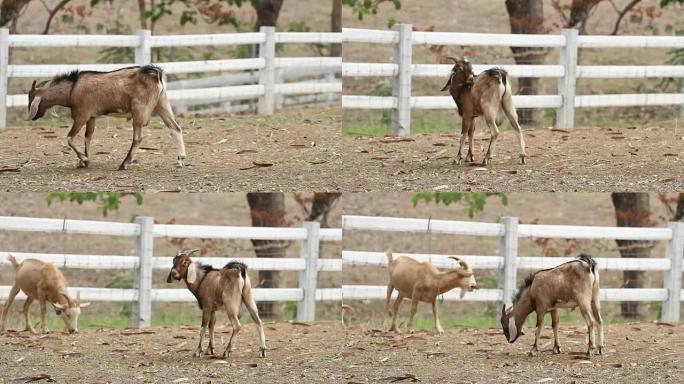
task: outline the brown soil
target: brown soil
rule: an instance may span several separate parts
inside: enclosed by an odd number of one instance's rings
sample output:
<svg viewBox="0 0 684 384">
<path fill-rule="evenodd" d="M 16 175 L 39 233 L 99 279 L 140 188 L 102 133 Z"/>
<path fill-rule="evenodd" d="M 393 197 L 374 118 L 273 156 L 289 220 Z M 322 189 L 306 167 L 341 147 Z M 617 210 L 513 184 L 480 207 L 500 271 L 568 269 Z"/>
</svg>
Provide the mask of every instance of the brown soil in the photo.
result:
<svg viewBox="0 0 684 384">
<path fill-rule="evenodd" d="M 346 363 L 337 357 L 343 349 L 343 333 L 338 322 L 318 322 L 311 324 L 283 323 L 269 323 L 265 325 L 267 344 L 267 358 L 258 358 L 257 336 L 254 324 L 245 324 L 237 338 L 237 346 L 227 362 L 216 357 L 195 358 L 191 356 L 198 341 L 199 327 L 152 328 L 146 331 L 111 329 L 82 332 L 71 337 L 57 332 L 38 337 L 24 332 L 13 332 L 0 335 L 0 365 L 2 369 L 0 383 L 22 383 L 33 377 L 48 375 L 59 383 L 252 383 L 341 382 Z M 215 352 L 221 355 L 230 335 L 230 327 L 217 326 Z M 225 319 L 220 316 L 219 323 Z"/>
<path fill-rule="evenodd" d="M 265 190 L 314 191 L 335 189 L 335 184 L 325 175 L 333 175 L 339 168 L 340 109 L 304 110 L 278 113 L 272 116 L 233 116 L 202 119 L 181 119 L 188 156 L 188 166 L 183 169 L 175 169 L 176 144 L 157 118 L 143 133 L 142 150 L 128 171 L 117 171 L 130 146 L 132 134 L 131 123 L 121 119 L 100 119 L 93 138 L 91 165 L 85 169 L 76 169 L 77 157 L 66 144 L 67 126 L 15 127 L 0 131 L 0 190 L 11 191 L 95 190 L 112 191 L 128 190 L 143 191 L 261 191 Z M 83 133 L 80 133 L 77 145 L 82 148 Z"/>
<path fill-rule="evenodd" d="M 586 351 L 586 326 L 561 324 L 560 341 L 564 352 L 559 355 L 552 354 L 552 329 L 545 329 L 542 334 L 541 353 L 534 357 L 527 357 L 534 335 L 531 329 L 514 344 L 508 344 L 499 329 L 449 329 L 441 337 L 427 331 L 418 331 L 412 335 L 396 335 L 377 330 L 353 327 L 347 331 L 348 340 L 344 355 L 348 367 L 345 378 L 347 383 L 388 382 L 392 381 L 434 383 L 606 383 L 614 382 L 645 383 L 681 383 L 684 379 L 684 370 L 681 366 L 684 358 L 684 326 L 658 325 L 651 323 L 637 323 L 625 325 L 611 325 L 606 327 L 606 354 L 588 360 L 583 356 Z"/>
<path fill-rule="evenodd" d="M 519 191 L 670 191 L 681 190 L 684 186 L 684 134 L 668 125 L 620 129 L 604 128 L 578 128 L 570 130 L 542 129 L 525 131 L 528 165 L 519 165 L 517 140 L 512 132 L 504 132 L 497 141 L 496 154 L 491 165 L 484 167 L 480 165 L 489 141 L 489 134 L 477 130 L 475 144 L 475 164 L 454 165 L 453 161 L 458 150 L 458 136 L 447 134 L 413 135 L 406 139 L 357 137 L 343 153 L 344 167 L 340 170 L 347 185 L 346 190 L 390 190 L 407 191 L 430 190 Z"/>
</svg>

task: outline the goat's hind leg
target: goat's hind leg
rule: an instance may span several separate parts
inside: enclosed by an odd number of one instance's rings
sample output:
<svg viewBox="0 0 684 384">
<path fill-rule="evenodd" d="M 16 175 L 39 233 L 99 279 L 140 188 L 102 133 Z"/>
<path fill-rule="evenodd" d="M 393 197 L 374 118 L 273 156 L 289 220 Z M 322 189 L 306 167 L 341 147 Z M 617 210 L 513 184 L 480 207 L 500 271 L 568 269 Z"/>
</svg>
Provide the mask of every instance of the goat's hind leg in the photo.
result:
<svg viewBox="0 0 684 384">
<path fill-rule="evenodd" d="M 180 168 L 185 165 L 186 154 L 182 129 L 175 119 L 171 106 L 166 97 L 162 96 L 155 112 L 162 119 L 164 123 L 176 140 L 177 146 L 177 157 L 176 166 Z"/>
<path fill-rule="evenodd" d="M 556 354 L 560 354 L 561 350 L 558 335 L 559 318 L 558 311 L 556 308 L 551 311 L 552 325 L 554 336 L 554 340 L 553 353 Z"/>
<path fill-rule="evenodd" d="M 260 357 L 265 358 L 266 356 L 266 352 L 265 337 L 263 328 L 263 324 L 259 316 L 258 311 L 256 304 L 253 299 L 250 288 L 250 290 L 243 293 L 243 301 L 247 310 L 249 313 L 256 326 L 258 331 L 259 339 Z"/>
<path fill-rule="evenodd" d="M 595 348 L 595 343 L 594 326 L 596 322 L 592 313 L 591 302 L 583 301 L 578 303 L 581 313 L 587 325 L 588 331 L 588 347 L 586 355 L 590 357 L 594 356 Z"/>
<path fill-rule="evenodd" d="M 29 332 L 33 334 L 37 333 L 32 324 L 31 325 L 30 314 L 30 307 L 34 300 L 28 296 L 24 304 L 23 311 L 25 322 L 25 328 L 24 330 Z"/>
<path fill-rule="evenodd" d="M 401 332 L 398 327 L 398 319 L 399 309 L 402 302 L 404 298 L 400 291 L 398 295 L 398 296 L 394 303 L 393 308 L 393 315 L 391 329 L 390 327 L 389 331 L 393 331 L 397 333 L 401 333 Z"/>
<path fill-rule="evenodd" d="M 487 151 L 483 160 L 483 165 L 487 165 L 491 163 L 495 148 L 495 143 L 497 138 L 499 134 L 498 128 L 495 122 L 495 116 L 485 115 L 485 119 L 488 126 L 491 134 L 489 146 Z"/>
<path fill-rule="evenodd" d="M 5 304 L 2 311 L 2 318 L 0 326 L 0 333 L 4 332 L 6 328 L 5 327 L 6 318 L 8 314 L 10 308 L 17 294 L 19 293 L 20 289 L 19 287 L 15 285 L 11 288 L 9 296 L 6 303 Z"/>
<path fill-rule="evenodd" d="M 603 354 L 604 342 L 604 337 L 603 324 L 602 317 L 600 311 L 600 302 L 598 297 L 593 297 L 592 302 L 592 311 L 598 327 L 597 334 L 598 332 L 598 343 L 597 341 L 598 354 L 601 355 Z"/>
<path fill-rule="evenodd" d="M 467 153 L 465 161 L 470 163 L 474 162 L 474 153 L 473 155 L 474 147 L 474 139 L 475 123 L 474 118 L 470 119 L 470 120 L 468 132 L 469 146 L 468 153 Z"/>
<path fill-rule="evenodd" d="M 390 312 L 389 311 L 389 307 L 391 299 L 391 296 L 394 289 L 393 285 L 390 282 L 387 287 L 387 291 L 385 304 L 384 306 L 382 318 L 383 318 L 382 328 L 384 329 L 386 325 L 386 323 L 387 317 Z"/>
<path fill-rule="evenodd" d="M 227 346 L 223 354 L 223 358 L 226 359 L 230 357 L 231 352 L 233 348 L 233 343 L 235 338 L 241 329 L 241 325 L 239 320 L 238 315 L 239 308 L 233 310 L 235 311 L 227 309 L 228 317 L 231 323 L 232 327 L 232 332 Z"/>
</svg>

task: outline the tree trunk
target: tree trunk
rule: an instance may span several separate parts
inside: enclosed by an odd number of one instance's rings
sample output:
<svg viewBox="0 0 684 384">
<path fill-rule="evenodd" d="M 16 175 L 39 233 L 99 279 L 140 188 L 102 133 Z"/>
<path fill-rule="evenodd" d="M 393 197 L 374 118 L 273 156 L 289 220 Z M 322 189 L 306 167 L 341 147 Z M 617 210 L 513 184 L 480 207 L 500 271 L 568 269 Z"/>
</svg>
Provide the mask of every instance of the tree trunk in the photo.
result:
<svg viewBox="0 0 684 384">
<path fill-rule="evenodd" d="M 259 6 L 255 8 L 257 15 L 257 19 L 255 29 L 258 32 L 261 26 L 276 26 L 280 11 L 284 0 L 262 0 Z"/>
<path fill-rule="evenodd" d="M 252 226 L 259 227 L 282 227 L 286 226 L 285 219 L 285 206 L 284 193 L 247 193 L 247 198 L 250 209 L 250 213 L 252 220 Z M 251 240 L 257 257 L 269 258 L 280 257 L 285 257 L 286 248 L 289 246 L 289 242 L 266 240 Z M 279 271 L 259 271 L 258 276 L 258 286 L 266 288 L 274 288 L 278 287 L 279 275 Z M 259 313 L 266 317 L 278 318 L 282 316 L 282 305 L 276 302 L 260 302 L 258 305 Z"/>
<path fill-rule="evenodd" d="M 309 221 L 314 221 L 319 220 L 322 228 L 327 228 L 328 226 L 327 220 L 329 212 L 333 205 L 335 201 L 341 197 L 342 193 L 326 192 L 318 192 L 314 194 L 314 198 L 309 216 L 307 219 Z"/>
<path fill-rule="evenodd" d="M 611 193 L 611 197 L 614 207 L 618 227 L 646 227 L 650 226 L 649 214 L 650 215 L 649 193 Z M 648 241 L 620 240 L 616 240 L 622 258 L 648 258 L 652 247 L 652 243 Z M 639 288 L 643 287 L 644 272 L 640 271 L 623 271 L 623 286 L 626 288 Z M 629 318 L 637 317 L 641 315 L 640 302 L 621 302 L 621 308 L 622 316 Z"/>
<path fill-rule="evenodd" d="M 675 213 L 673 220 L 677 221 L 681 221 L 684 220 L 684 192 L 681 193 L 680 194 L 679 192 L 677 205 Z"/>
<path fill-rule="evenodd" d="M 331 32 L 341 32 L 342 28 L 341 14 L 342 12 L 342 0 L 332 0 L 331 26 Z M 331 57 L 340 57 L 342 53 L 342 44 L 332 44 L 330 54 Z"/>
<path fill-rule="evenodd" d="M 2 0 L 2 3 L 0 5 L 0 27 L 10 27 L 10 33 L 16 33 L 16 22 L 23 8 L 28 4 L 30 0 Z"/>
<path fill-rule="evenodd" d="M 280 11 L 284 0 L 262 0 L 259 6 L 253 5 L 257 14 L 257 19 L 255 25 L 254 30 L 258 32 L 262 26 L 271 26 L 276 27 Z M 259 44 L 250 45 L 251 57 L 259 57 Z"/>
<path fill-rule="evenodd" d="M 571 10 L 567 25 L 568 28 L 574 28 L 578 29 L 578 33 L 583 36 L 586 32 L 586 23 L 591 11 L 601 0 L 573 0 L 571 6 Z"/>
<path fill-rule="evenodd" d="M 140 27 L 142 29 L 148 29 L 148 25 L 146 15 L 145 17 L 146 7 L 145 0 L 138 0 L 139 17 Z"/>
<path fill-rule="evenodd" d="M 544 33 L 543 24 L 543 0 L 506 0 L 505 2 L 507 11 L 509 15 L 509 23 L 511 27 L 511 33 L 518 34 L 535 34 Z M 543 64 L 547 52 L 544 48 L 524 47 L 511 47 L 516 64 Z M 526 95 L 536 95 L 540 93 L 540 78 L 518 78 L 518 90 L 517 94 Z M 539 109 L 522 109 L 518 111 L 520 124 L 535 124 L 539 123 L 541 112 Z"/>
</svg>

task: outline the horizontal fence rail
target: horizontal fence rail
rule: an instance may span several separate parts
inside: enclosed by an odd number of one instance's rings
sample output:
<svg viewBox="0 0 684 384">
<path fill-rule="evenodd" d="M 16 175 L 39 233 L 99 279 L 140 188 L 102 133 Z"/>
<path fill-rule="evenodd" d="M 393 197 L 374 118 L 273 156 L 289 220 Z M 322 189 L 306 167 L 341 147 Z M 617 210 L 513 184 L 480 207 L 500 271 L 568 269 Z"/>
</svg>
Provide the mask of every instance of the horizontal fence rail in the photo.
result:
<svg viewBox="0 0 684 384">
<path fill-rule="evenodd" d="M 579 36 L 575 29 L 563 29 L 559 35 L 545 35 L 433 32 L 414 32 L 411 24 L 399 24 L 391 31 L 343 28 L 342 35 L 344 43 L 386 44 L 394 46 L 393 63 L 369 63 L 343 62 L 342 77 L 390 77 L 394 79 L 393 96 L 373 97 L 357 95 L 342 95 L 342 107 L 349 109 L 389 109 L 393 110 L 392 131 L 395 135 L 410 135 L 411 109 L 455 109 L 456 105 L 450 96 L 411 96 L 411 78 L 425 77 L 447 79 L 453 66 L 448 64 L 412 64 L 412 46 L 417 45 L 493 46 L 560 48 L 560 63 L 556 65 L 542 65 L 478 64 L 472 66 L 476 75 L 489 67 L 500 67 L 508 71 L 512 77 L 558 78 L 558 95 L 513 96 L 514 105 L 518 108 L 556 108 L 556 126 L 560 128 L 570 128 L 574 126 L 574 108 L 597 107 L 662 106 L 684 104 L 684 93 L 583 95 L 575 95 L 577 78 L 684 78 L 684 65 L 584 66 L 578 64 L 578 48 L 684 48 L 684 36 Z"/>
<path fill-rule="evenodd" d="M 149 326 L 151 321 L 151 304 L 155 301 L 196 301 L 195 297 L 185 288 L 163 289 L 152 288 L 152 270 L 168 271 L 172 266 L 172 257 L 154 257 L 153 239 L 166 237 L 289 241 L 299 241 L 302 245 L 299 258 L 257 258 L 207 257 L 197 258 L 203 263 L 220 269 L 229 261 L 240 261 L 246 264 L 249 270 L 260 270 L 292 271 L 299 273 L 299 288 L 253 288 L 255 301 L 297 301 L 297 319 L 301 321 L 315 320 L 316 301 L 337 301 L 342 299 L 342 288 L 318 288 L 318 272 L 342 272 L 342 259 L 319 259 L 319 246 L 322 241 L 341 242 L 343 230 L 331 228 L 321 229 L 318 222 L 305 222 L 301 228 L 216 226 L 154 224 L 151 217 L 137 217 L 135 223 L 117 223 L 113 222 L 0 216 L 0 231 L 23 231 L 85 235 L 126 236 L 136 240 L 136 255 L 116 255 L 66 254 L 0 251 L 0 267 L 9 267 L 8 255 L 12 255 L 20 262 L 28 258 L 33 258 L 53 263 L 59 268 L 70 268 L 102 270 L 120 269 L 136 271 L 135 288 L 123 289 L 116 288 L 70 287 L 69 292 L 74 295 L 80 291 L 82 300 L 121 302 L 135 302 L 134 325 L 140 327 Z M 8 296 L 11 286 L 0 284 L 0 299 Z M 21 293 L 18 298 L 25 298 Z"/>
<path fill-rule="evenodd" d="M 275 32 L 274 27 L 262 27 L 259 32 L 243 33 L 152 36 L 150 31 L 142 30 L 134 35 L 10 35 L 7 29 L 0 29 L 0 128 L 6 126 L 7 108 L 27 107 L 28 99 L 26 94 L 8 95 L 7 90 L 8 78 L 44 78 L 75 70 L 111 71 L 129 66 L 150 64 L 152 48 L 171 47 L 246 45 L 259 45 L 259 58 L 205 60 L 155 63 L 171 75 L 182 74 L 220 72 L 231 78 L 254 73 L 258 75 L 238 84 L 233 80 L 214 82 L 208 87 L 189 87 L 191 83 L 168 92 L 169 98 L 176 109 L 181 112 L 188 112 L 187 107 L 208 104 L 222 104 L 209 113 L 252 110 L 258 104 L 252 103 L 231 105 L 232 101 L 259 100 L 257 112 L 261 114 L 271 114 L 276 109 L 290 105 L 332 105 L 339 101 L 342 85 L 340 78 L 342 63 L 341 57 L 276 57 L 276 44 L 338 44 L 342 42 L 342 33 L 316 32 Z M 135 63 L 125 64 L 9 64 L 9 48 L 55 48 L 59 47 L 84 48 L 114 47 L 133 48 L 135 52 Z M 309 70 L 309 75 L 299 77 L 314 78 L 305 83 L 287 82 L 288 77 L 281 74 L 290 69 Z M 317 98 L 305 97 L 300 95 L 323 95 Z"/>
<path fill-rule="evenodd" d="M 556 225 L 519 224 L 516 217 L 504 217 L 501 223 L 490 223 L 385 217 L 348 216 L 344 215 L 342 231 L 380 231 L 450 235 L 499 237 L 501 241 L 498 256 L 429 254 L 393 252 L 393 257 L 406 256 L 419 261 L 432 263 L 435 267 L 450 269 L 457 268 L 457 262 L 449 258 L 454 256 L 466 261 L 474 270 L 499 270 L 498 289 L 481 289 L 468 293 L 460 300 L 460 289 L 455 289 L 443 295 L 443 300 L 488 301 L 511 306 L 511 298 L 516 289 L 517 274 L 519 270 L 528 272 L 550 268 L 575 259 L 570 257 L 539 257 L 518 255 L 518 239 L 527 237 L 544 238 L 564 238 L 667 241 L 666 258 L 596 258 L 598 271 L 657 271 L 664 272 L 663 288 L 601 288 L 600 296 L 603 301 L 663 301 L 661 318 L 666 321 L 680 321 L 680 302 L 684 300 L 684 291 L 682 287 L 682 265 L 684 257 L 684 222 L 672 222 L 665 228 L 638 228 Z M 387 267 L 387 258 L 385 252 L 342 250 L 342 261 L 345 268 L 357 266 Z M 356 285 L 342 285 L 343 299 L 380 300 L 386 298 L 386 286 Z"/>
</svg>

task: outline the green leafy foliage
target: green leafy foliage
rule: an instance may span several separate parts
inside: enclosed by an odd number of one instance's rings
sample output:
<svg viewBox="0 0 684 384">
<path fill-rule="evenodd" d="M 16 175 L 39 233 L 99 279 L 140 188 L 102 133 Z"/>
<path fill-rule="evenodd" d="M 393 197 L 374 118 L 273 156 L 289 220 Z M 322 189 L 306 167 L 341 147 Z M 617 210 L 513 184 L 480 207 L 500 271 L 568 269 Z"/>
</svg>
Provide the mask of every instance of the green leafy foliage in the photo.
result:
<svg viewBox="0 0 684 384">
<path fill-rule="evenodd" d="M 114 210 L 118 210 L 122 196 L 133 196 L 137 205 L 140 206 L 143 202 L 143 198 L 142 194 L 137 192 L 133 193 L 107 192 L 49 192 L 46 198 L 48 207 L 55 201 L 62 203 L 66 201 L 71 202 L 75 202 L 80 205 L 86 202 L 92 202 L 96 203 L 103 216 L 107 216 L 108 212 Z"/>
<path fill-rule="evenodd" d="M 670 4 L 684 4 L 684 0 L 661 0 L 660 3 L 660 7 L 664 7 Z"/>
<path fill-rule="evenodd" d="M 414 194 L 411 200 L 414 208 L 422 201 L 427 204 L 433 202 L 437 204 L 443 204 L 447 206 L 454 204 L 464 204 L 470 218 L 483 211 L 488 198 L 496 195 L 504 206 L 508 204 L 508 199 L 506 194 L 500 193 L 472 192 L 419 192 Z"/>
<path fill-rule="evenodd" d="M 377 15 L 379 7 L 382 3 L 392 3 L 397 11 L 401 9 L 401 0 L 343 0 L 343 4 L 345 4 L 352 7 L 354 14 L 356 14 L 359 20 L 363 20 L 363 17 L 369 14 L 373 15 Z"/>
</svg>

